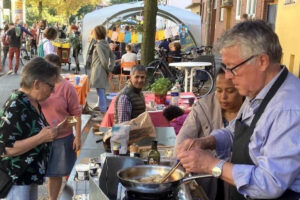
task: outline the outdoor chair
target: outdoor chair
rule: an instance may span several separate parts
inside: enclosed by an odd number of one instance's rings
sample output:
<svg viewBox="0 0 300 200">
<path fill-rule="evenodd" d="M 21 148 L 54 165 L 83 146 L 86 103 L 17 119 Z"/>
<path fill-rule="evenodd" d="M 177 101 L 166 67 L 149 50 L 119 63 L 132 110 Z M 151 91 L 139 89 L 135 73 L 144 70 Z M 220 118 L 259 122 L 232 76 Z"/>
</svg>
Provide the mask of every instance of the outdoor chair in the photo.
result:
<svg viewBox="0 0 300 200">
<path fill-rule="evenodd" d="M 132 67 L 136 65 L 136 62 L 122 62 L 121 65 L 121 70 L 119 84 L 119 90 L 121 90 L 122 83 L 125 79 L 125 83 L 127 80 L 130 76 L 130 71 Z"/>
</svg>

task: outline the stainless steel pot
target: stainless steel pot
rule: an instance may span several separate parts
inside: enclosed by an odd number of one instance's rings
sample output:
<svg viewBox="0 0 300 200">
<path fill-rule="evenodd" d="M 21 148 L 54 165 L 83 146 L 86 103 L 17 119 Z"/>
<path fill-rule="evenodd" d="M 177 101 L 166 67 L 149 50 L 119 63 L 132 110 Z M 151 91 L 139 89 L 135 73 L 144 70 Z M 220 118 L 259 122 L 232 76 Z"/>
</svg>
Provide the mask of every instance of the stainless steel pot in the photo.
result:
<svg viewBox="0 0 300 200">
<path fill-rule="evenodd" d="M 149 165 L 141 165 L 139 166 L 131 167 L 120 170 L 117 173 L 119 180 L 124 187 L 129 190 L 142 193 L 157 193 L 177 189 L 178 186 L 183 183 L 189 181 L 199 178 L 203 178 L 212 177 L 212 175 L 200 175 L 184 178 L 185 172 L 177 168 L 167 181 L 163 183 L 142 183 L 137 181 L 144 177 L 147 177 L 153 175 L 158 175 L 163 176 L 170 171 L 172 167 L 167 166 Z"/>
</svg>

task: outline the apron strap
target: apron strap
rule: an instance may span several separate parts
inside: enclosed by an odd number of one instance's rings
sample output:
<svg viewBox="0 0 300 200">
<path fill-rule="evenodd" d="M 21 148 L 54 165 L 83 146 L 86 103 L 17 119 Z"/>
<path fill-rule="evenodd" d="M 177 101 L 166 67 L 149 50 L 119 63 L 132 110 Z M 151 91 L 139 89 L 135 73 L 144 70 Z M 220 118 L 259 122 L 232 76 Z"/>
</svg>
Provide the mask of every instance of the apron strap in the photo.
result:
<svg viewBox="0 0 300 200">
<path fill-rule="evenodd" d="M 288 74 L 288 71 L 286 67 L 285 66 L 282 72 L 278 78 L 272 86 L 265 97 L 262 101 L 261 105 L 259 107 L 257 112 L 256 112 L 254 117 L 251 123 L 250 128 L 250 129 L 254 129 L 256 125 L 257 122 L 263 113 L 267 105 L 272 98 L 276 93 L 279 88 L 282 84 L 286 78 Z"/>
</svg>

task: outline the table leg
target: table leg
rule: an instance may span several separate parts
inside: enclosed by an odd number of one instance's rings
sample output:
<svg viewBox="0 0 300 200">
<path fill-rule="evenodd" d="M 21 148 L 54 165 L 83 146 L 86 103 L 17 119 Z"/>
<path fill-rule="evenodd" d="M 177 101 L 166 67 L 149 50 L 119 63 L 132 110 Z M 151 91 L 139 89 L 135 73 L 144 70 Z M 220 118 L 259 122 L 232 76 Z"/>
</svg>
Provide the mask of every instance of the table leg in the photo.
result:
<svg viewBox="0 0 300 200">
<path fill-rule="evenodd" d="M 188 70 L 189 69 L 185 68 L 185 81 L 184 92 L 188 92 L 188 86 L 187 88 L 188 82 Z"/>
<path fill-rule="evenodd" d="M 193 78 L 194 68 L 191 68 L 190 71 L 190 78 L 189 76 L 190 80 L 190 85 L 189 92 L 192 92 L 193 84 Z"/>
</svg>

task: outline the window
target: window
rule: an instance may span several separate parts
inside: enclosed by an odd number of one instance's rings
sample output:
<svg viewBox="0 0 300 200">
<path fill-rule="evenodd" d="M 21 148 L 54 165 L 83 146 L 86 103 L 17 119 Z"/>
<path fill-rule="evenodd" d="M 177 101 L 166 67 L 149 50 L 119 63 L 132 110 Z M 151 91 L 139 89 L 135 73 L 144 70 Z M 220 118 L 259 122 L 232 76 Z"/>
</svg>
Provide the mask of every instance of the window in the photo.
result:
<svg viewBox="0 0 300 200">
<path fill-rule="evenodd" d="M 221 8 L 220 11 L 220 16 L 219 21 L 224 21 L 224 8 Z M 223 5 L 223 0 L 221 0 L 220 3 L 220 5 Z"/>
<path fill-rule="evenodd" d="M 240 20 L 241 15 L 242 1 L 243 0 L 237 0 L 236 9 L 236 19 L 239 20 Z"/>
<path fill-rule="evenodd" d="M 214 9 L 217 9 L 218 1 L 219 0 L 214 0 Z"/>
<path fill-rule="evenodd" d="M 295 3 L 295 0 L 285 0 L 284 2 L 285 6 L 287 4 L 291 4 Z"/>
<path fill-rule="evenodd" d="M 248 13 L 249 18 L 253 18 L 251 19 L 255 18 L 256 12 L 256 10 L 257 0 L 247 0 L 246 11 L 247 15 Z"/>
</svg>

